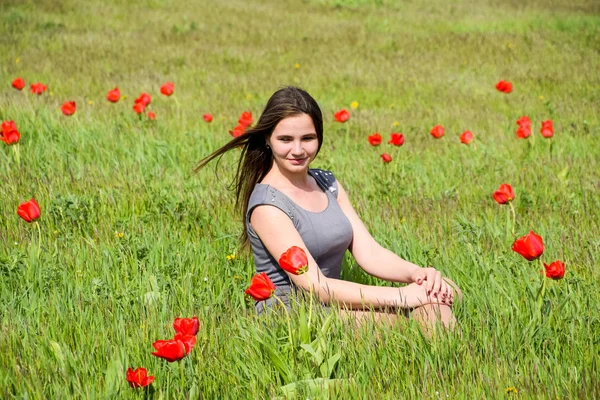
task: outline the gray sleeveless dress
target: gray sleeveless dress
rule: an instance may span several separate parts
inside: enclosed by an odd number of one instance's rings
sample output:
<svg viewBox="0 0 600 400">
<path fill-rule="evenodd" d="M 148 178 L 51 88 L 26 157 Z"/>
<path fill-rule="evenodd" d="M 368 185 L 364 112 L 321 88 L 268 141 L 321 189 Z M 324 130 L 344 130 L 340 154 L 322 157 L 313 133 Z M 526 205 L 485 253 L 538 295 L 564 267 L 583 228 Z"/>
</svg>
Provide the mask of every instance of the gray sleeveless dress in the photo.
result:
<svg viewBox="0 0 600 400">
<path fill-rule="evenodd" d="M 277 207 L 289 216 L 312 256 L 325 276 L 329 278 L 339 279 L 344 255 L 351 243 L 353 236 L 352 226 L 337 202 L 337 181 L 331 172 L 318 169 L 310 169 L 309 174 L 314 178 L 321 189 L 326 193 L 328 200 L 328 207 L 323 212 L 313 212 L 306 210 L 299 206 L 283 193 L 267 184 L 257 184 L 250 197 L 246 217 L 246 226 L 254 258 L 257 273 L 265 272 L 277 287 L 276 295 L 289 306 L 290 296 L 294 288 L 287 275 L 279 266 L 278 259 L 280 255 L 272 256 L 268 251 L 250 224 L 250 217 L 253 211 L 257 206 L 266 205 Z M 276 303 L 276 299 L 272 298 L 268 300 L 256 303 L 256 309 L 259 313 Z"/>
</svg>

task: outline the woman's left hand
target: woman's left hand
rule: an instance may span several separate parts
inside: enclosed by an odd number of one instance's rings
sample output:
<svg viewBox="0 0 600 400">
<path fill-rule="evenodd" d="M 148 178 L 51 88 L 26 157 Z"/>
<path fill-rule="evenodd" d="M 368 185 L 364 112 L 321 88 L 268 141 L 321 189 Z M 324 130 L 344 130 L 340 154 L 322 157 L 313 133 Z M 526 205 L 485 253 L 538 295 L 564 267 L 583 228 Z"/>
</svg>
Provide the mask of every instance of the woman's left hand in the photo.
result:
<svg viewBox="0 0 600 400">
<path fill-rule="evenodd" d="M 443 279 L 441 273 L 431 266 L 427 268 L 419 268 L 411 276 L 413 282 L 417 283 L 419 285 L 425 285 L 425 288 L 427 295 L 435 298 L 444 303 L 450 303 L 453 301 L 454 291 L 452 287 Z"/>
</svg>

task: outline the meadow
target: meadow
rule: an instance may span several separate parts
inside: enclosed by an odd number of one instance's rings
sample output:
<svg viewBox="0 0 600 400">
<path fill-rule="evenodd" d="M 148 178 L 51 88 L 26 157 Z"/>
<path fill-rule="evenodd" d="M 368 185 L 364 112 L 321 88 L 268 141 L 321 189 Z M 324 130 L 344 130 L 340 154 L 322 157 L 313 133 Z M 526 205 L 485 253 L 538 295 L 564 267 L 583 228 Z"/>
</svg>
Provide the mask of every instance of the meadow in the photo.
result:
<svg viewBox="0 0 600 400">
<path fill-rule="evenodd" d="M 20 399 L 104 398 L 342 398 L 347 399 L 600 398 L 600 211 L 600 5 L 592 0 L 478 1 L 303 0 L 217 1 L 180 0 L 110 1 L 0 1 L 0 121 L 14 120 L 21 135 L 19 143 L 0 147 L 0 397 Z M 282 85 L 297 85 L 307 90 L 320 104 L 325 119 L 324 145 L 312 167 L 331 170 L 345 187 L 354 206 L 376 240 L 405 259 L 423 266 L 433 265 L 458 284 L 466 297 L 455 307 L 459 328 L 429 338 L 410 319 L 400 327 L 365 323 L 361 328 L 302 303 L 292 313 L 255 317 L 252 301 L 243 293 L 255 271 L 251 254 L 237 245 L 242 226 L 230 185 L 238 161 L 234 153 L 194 174 L 195 163 L 228 141 L 241 112 L 252 111 L 255 122 L 270 95 Z M 201 321 L 196 346 L 183 360 L 171 364 L 151 355 L 153 341 L 173 336 L 172 319 L 195 316 Z M 562 280 L 549 280 L 542 275 L 539 261 L 529 262 L 510 249 L 514 240 L 532 230 L 544 238 L 543 262 L 563 261 L 567 272 Z M 131 389 L 124 377 L 128 367 L 145 367 L 156 380 L 146 388 Z M 368 284 L 393 285 L 366 275 L 347 254 L 342 278 Z M 515 228 L 508 206 L 496 203 L 491 194 L 504 182 L 514 187 Z M 29 224 L 17 216 L 17 206 L 33 197 L 40 203 L 41 218 Z M 131 110 L 141 92 L 150 93 L 155 120 Z M 532 135 L 525 139 L 516 138 L 517 120 L 525 114 L 532 119 Z M 545 139 L 539 132 L 543 120 L 553 120 L 555 136 Z M 406 143 L 398 147 L 387 144 L 391 132 L 403 132 Z M 64 101 L 76 101 L 77 111 L 69 117 L 60 112 Z M 167 80 L 176 83 L 173 96 L 163 96 L 158 90 Z M 42 81 L 48 88 L 41 96 L 30 93 L 29 84 Z M 500 93 L 494 86 L 502 79 L 513 83 L 512 93 Z M 107 92 L 117 86 L 123 95 L 117 103 L 106 101 Z M 428 132 L 436 124 L 445 126 L 445 136 L 436 140 Z M 346 108 L 351 118 L 342 124 L 335 121 L 334 112 Z M 371 146 L 367 138 L 376 131 L 384 137 L 380 146 Z M 17 76 L 28 84 L 21 92 L 10 86 Z M 469 129 L 475 138 L 468 146 L 458 136 Z M 541 302 L 538 291 L 545 278 L 547 287 Z M 384 151 L 393 158 L 388 164 L 379 158 Z M 206 112 L 214 116 L 210 124 L 202 119 Z"/>
</svg>

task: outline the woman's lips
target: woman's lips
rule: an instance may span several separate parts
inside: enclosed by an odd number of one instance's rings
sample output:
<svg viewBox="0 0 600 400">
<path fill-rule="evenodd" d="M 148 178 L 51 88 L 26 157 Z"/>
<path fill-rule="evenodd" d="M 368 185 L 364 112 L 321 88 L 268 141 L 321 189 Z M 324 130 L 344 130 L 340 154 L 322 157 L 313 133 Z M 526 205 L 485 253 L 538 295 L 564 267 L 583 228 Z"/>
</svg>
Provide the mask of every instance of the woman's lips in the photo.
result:
<svg viewBox="0 0 600 400">
<path fill-rule="evenodd" d="M 305 163 L 303 162 L 307 159 L 305 158 L 301 158 L 303 159 L 287 159 L 293 164 L 299 165 L 303 163 Z"/>
</svg>

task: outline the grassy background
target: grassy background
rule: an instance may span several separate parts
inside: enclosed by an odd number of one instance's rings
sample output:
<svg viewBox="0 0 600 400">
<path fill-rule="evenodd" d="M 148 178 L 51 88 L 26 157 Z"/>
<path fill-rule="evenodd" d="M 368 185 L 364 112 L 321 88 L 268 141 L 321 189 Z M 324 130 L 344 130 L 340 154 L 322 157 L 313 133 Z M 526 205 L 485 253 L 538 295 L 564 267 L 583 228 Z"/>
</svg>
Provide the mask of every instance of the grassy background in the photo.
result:
<svg viewBox="0 0 600 400">
<path fill-rule="evenodd" d="M 18 147 L 0 147 L 0 395 L 5 398 L 123 397 L 192 398 L 267 398 L 286 395 L 280 387 L 305 378 L 339 378 L 330 390 L 300 385 L 290 397 L 388 398 L 409 397 L 444 398 L 599 398 L 600 297 L 598 293 L 600 157 L 598 105 L 600 101 L 600 6 L 595 1 L 467 1 L 395 2 L 383 0 L 219 1 L 13 1 L 0 2 L 0 120 L 15 120 L 23 137 Z M 433 340 L 424 339 L 411 322 L 401 329 L 368 324 L 357 330 L 336 319 L 329 326 L 319 314 L 306 329 L 301 316 L 292 319 L 295 345 L 287 348 L 287 323 L 284 315 L 257 320 L 242 293 L 254 271 L 251 256 L 236 248 L 241 219 L 233 211 L 234 196 L 227 188 L 237 161 L 232 153 L 215 170 L 212 166 L 193 176 L 194 163 L 227 141 L 241 111 L 251 110 L 257 118 L 271 93 L 286 83 L 302 86 L 317 99 L 325 115 L 325 144 L 313 166 L 332 170 L 348 191 L 353 204 L 377 240 L 411 262 L 438 267 L 461 286 L 467 299 L 456 308 L 462 330 Z M 510 183 L 516 190 L 517 237 L 533 229 L 545 239 L 544 261 L 564 260 L 568 272 L 562 281 L 550 282 L 541 316 L 536 314 L 534 297 L 541 280 L 537 263 L 528 263 L 509 249 L 514 237 L 505 234 L 506 209 L 498 206 L 490 197 L 500 183 Z M 198 315 L 202 321 L 197 346 L 180 365 L 166 363 L 150 355 L 152 341 L 170 337 L 173 317 Z M 157 378 L 150 391 L 131 391 L 124 380 L 126 367 L 144 366 Z M 42 207 L 39 231 L 16 216 L 16 207 L 34 195 Z M 324 356 L 340 355 L 330 375 L 299 345 L 317 338 Z M 141 91 L 152 93 L 156 121 L 139 120 L 130 108 Z M 15 91 L 9 84 L 16 76 L 50 87 L 42 97 Z M 532 118 L 534 135 L 525 141 L 515 139 L 516 120 L 524 114 Z M 364 283 L 385 284 L 367 276 L 347 257 L 343 277 Z M 347 126 L 333 123 L 333 111 L 359 101 Z M 553 119 L 556 136 L 547 141 L 539 135 L 540 120 Z M 390 131 L 404 132 L 406 144 L 398 149 L 385 144 Z M 105 101 L 106 92 L 117 85 L 127 97 L 115 105 Z M 60 104 L 75 99 L 79 108 L 71 119 L 60 114 Z M 493 88 L 500 78 L 514 82 L 514 92 L 505 96 Z M 157 90 L 167 79 L 177 83 L 173 98 L 162 97 Z M 435 142 L 427 132 L 436 123 L 446 126 L 446 137 Z M 370 147 L 365 137 L 378 130 L 386 139 L 378 149 Z M 461 146 L 457 136 L 467 128 L 475 134 L 475 143 Z M 385 151 L 395 159 L 387 166 L 378 155 Z M 216 118 L 209 126 L 200 116 L 211 111 Z M 286 367 L 275 366 L 277 356 Z"/>
</svg>

